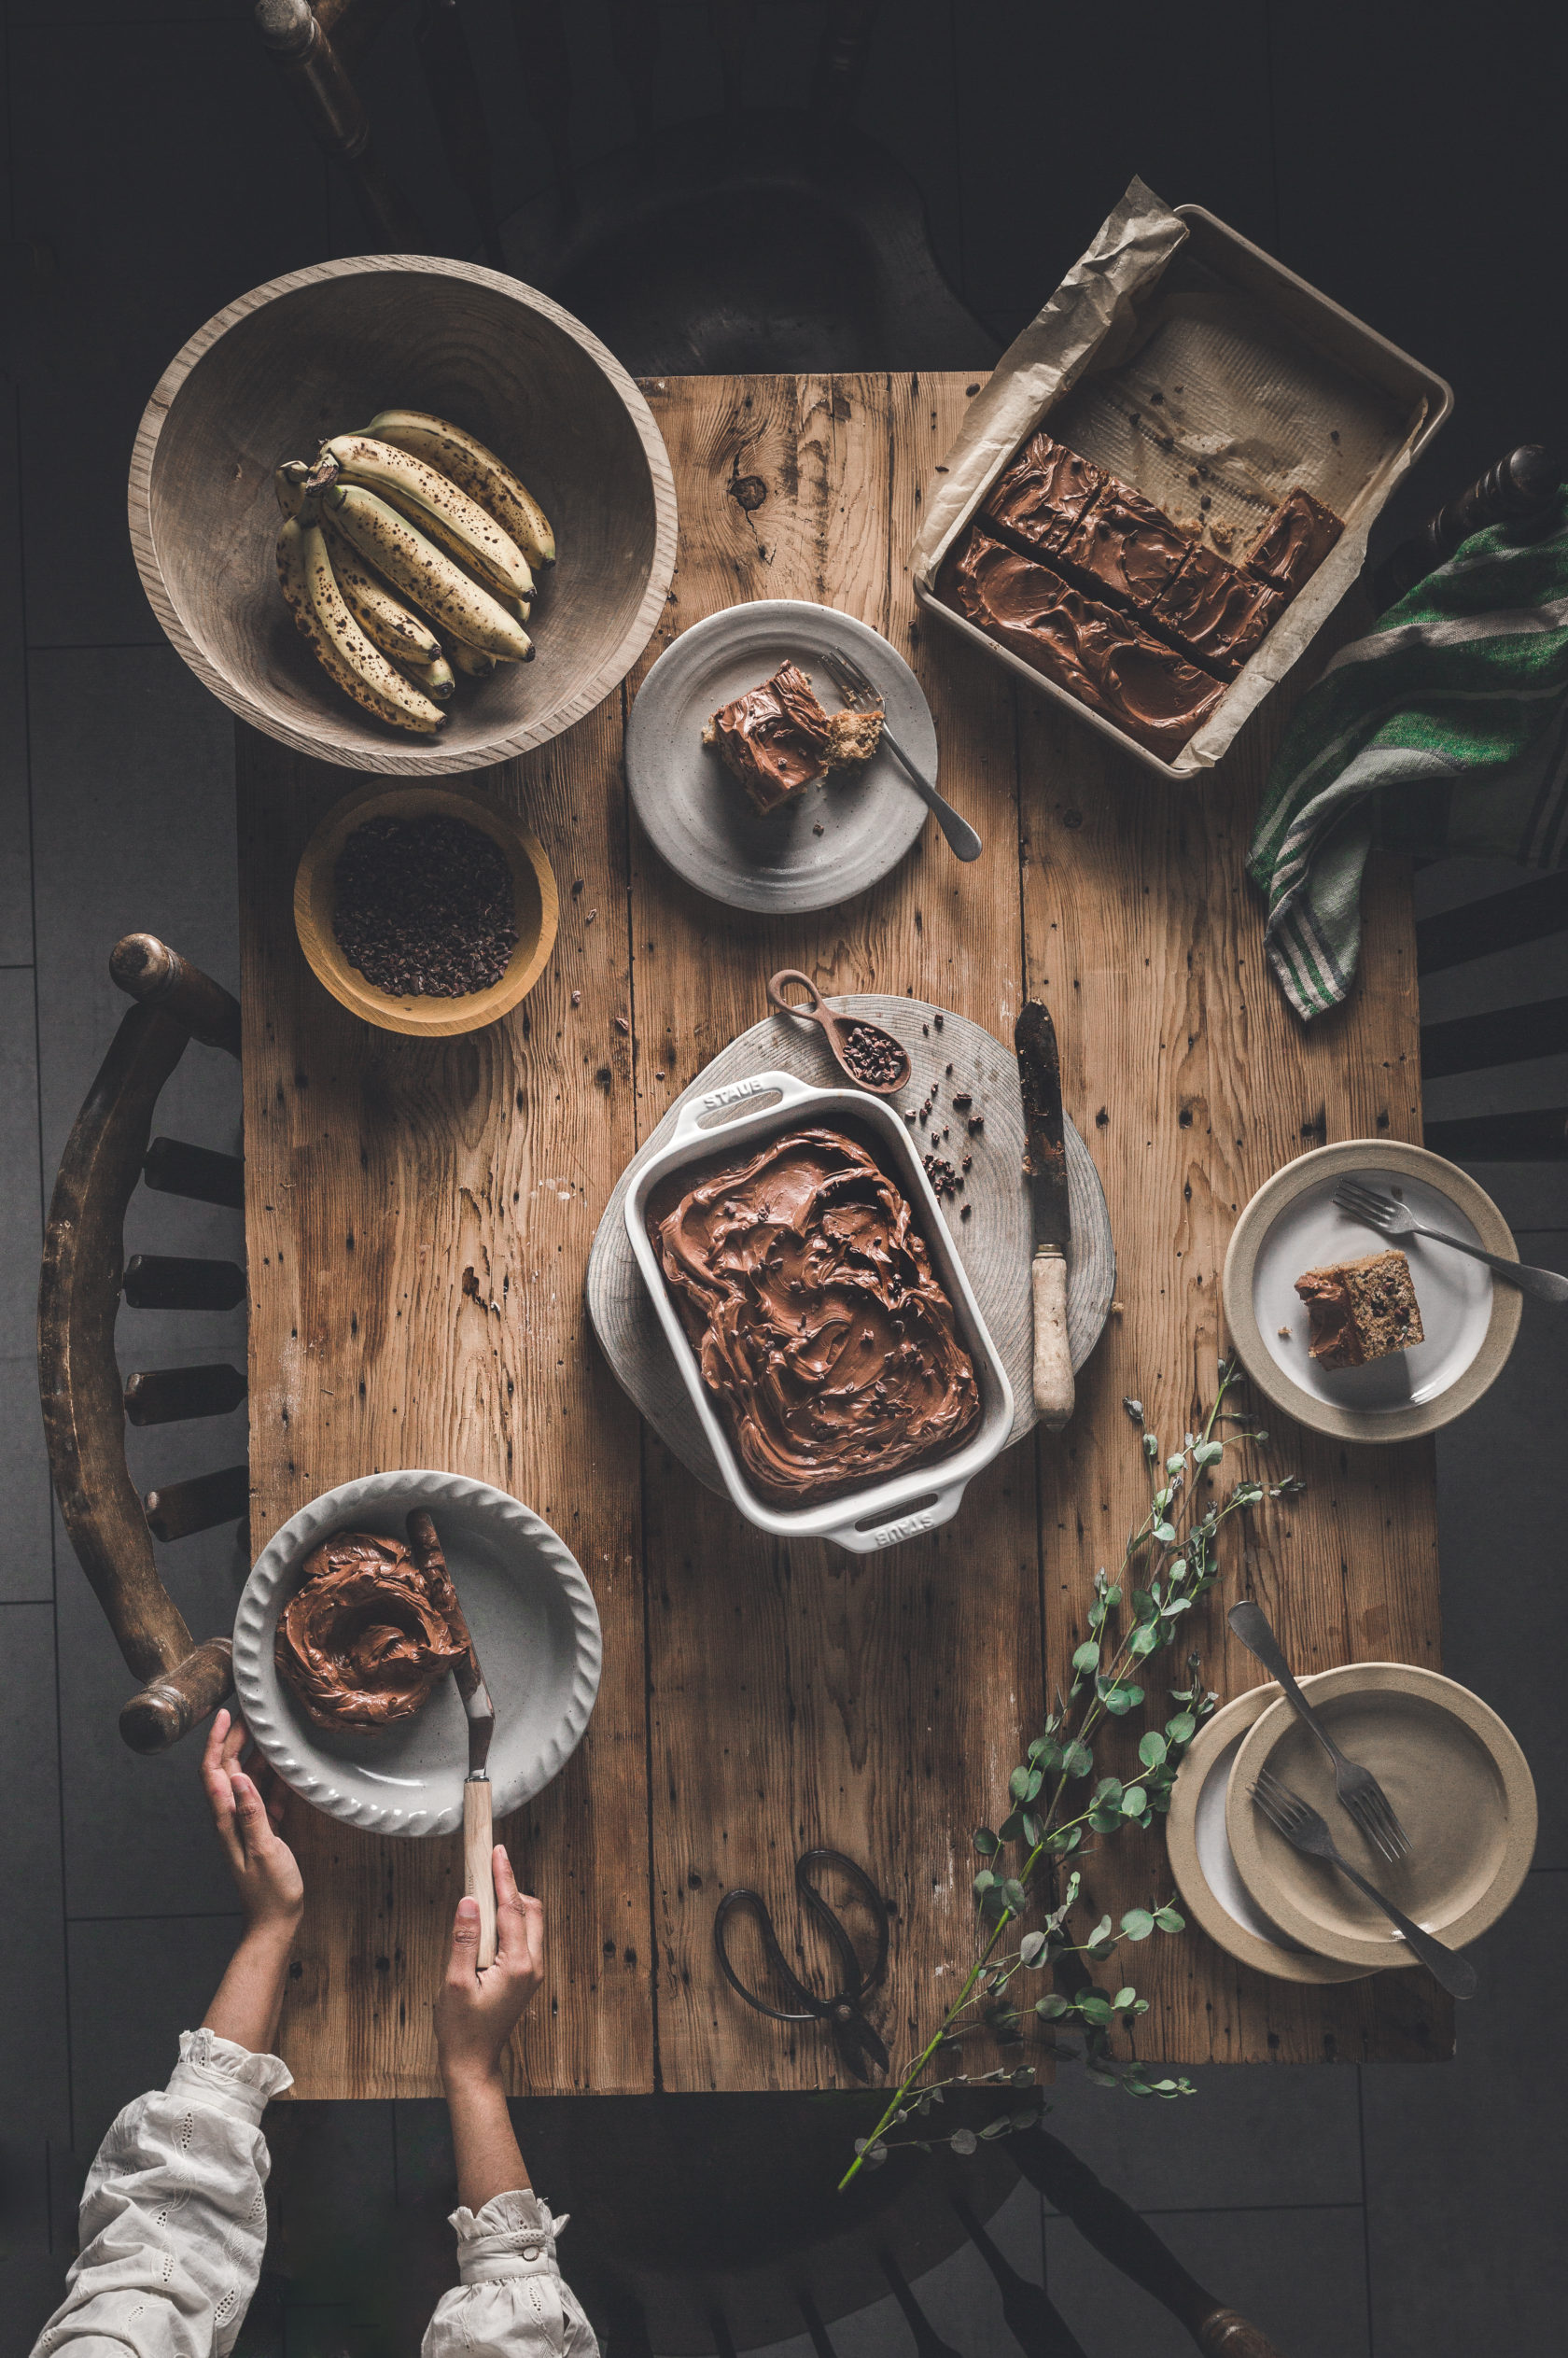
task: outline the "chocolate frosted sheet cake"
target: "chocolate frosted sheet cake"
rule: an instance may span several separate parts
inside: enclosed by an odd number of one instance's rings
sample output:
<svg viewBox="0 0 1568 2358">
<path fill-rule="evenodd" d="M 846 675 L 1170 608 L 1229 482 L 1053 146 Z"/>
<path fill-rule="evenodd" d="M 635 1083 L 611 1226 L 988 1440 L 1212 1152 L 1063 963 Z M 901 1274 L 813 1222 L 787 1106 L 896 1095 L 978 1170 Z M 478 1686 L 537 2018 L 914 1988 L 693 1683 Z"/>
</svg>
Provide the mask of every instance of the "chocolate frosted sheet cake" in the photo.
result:
<svg viewBox="0 0 1568 2358">
<path fill-rule="evenodd" d="M 818 1127 L 772 1139 L 759 1149 L 673 1175 L 651 1198 L 646 1223 L 665 1277 L 747 1481 L 770 1506 L 801 1509 L 949 1453 L 974 1429 L 982 1411 L 974 1369 L 905 1196 L 863 1145 L 842 1132 Z"/>
<path fill-rule="evenodd" d="M 1335 1369 L 1359 1366 L 1398 1353 L 1425 1340 L 1407 1256 L 1399 1249 L 1388 1249 L 1352 1260 L 1309 1270 L 1295 1280 L 1295 1290 L 1309 1311 L 1309 1354 L 1326 1368 Z"/>
<path fill-rule="evenodd" d="M 1224 694 L 1223 686 L 1127 616 L 1074 589 L 1055 570 L 1020 555 L 974 525 L 948 555 L 937 579 L 938 597 L 1048 679 L 1167 761 L 1179 752 Z"/>
<path fill-rule="evenodd" d="M 830 719 L 815 695 L 808 678 L 787 660 L 767 681 L 745 693 L 713 715 L 703 731 L 703 743 L 716 747 L 727 769 L 744 788 L 756 809 L 764 816 L 782 808 L 809 783 L 824 775 L 833 757 L 835 740 Z"/>
<path fill-rule="evenodd" d="M 1040 429 L 1025 443 L 993 488 L 985 504 L 984 513 L 1004 539 L 1012 539 L 1030 554 L 1043 556 L 1058 550 L 1110 480 L 1098 468 Z"/>
<path fill-rule="evenodd" d="M 1295 596 L 1331 551 L 1345 529 L 1341 518 L 1298 485 L 1279 505 L 1246 560 L 1246 571 L 1282 593 L 1287 599 Z"/>
<path fill-rule="evenodd" d="M 1175 639 L 1198 665 L 1224 677 L 1233 677 L 1262 640 L 1286 603 L 1280 592 L 1252 578 L 1205 548 L 1194 546 L 1150 611 L 1151 622 Z"/>
<path fill-rule="evenodd" d="M 1145 615 L 1174 582 L 1195 546 L 1193 540 L 1149 500 L 1118 481 L 1110 481 L 1063 543 L 1059 553 L 1063 568 Z"/>
</svg>

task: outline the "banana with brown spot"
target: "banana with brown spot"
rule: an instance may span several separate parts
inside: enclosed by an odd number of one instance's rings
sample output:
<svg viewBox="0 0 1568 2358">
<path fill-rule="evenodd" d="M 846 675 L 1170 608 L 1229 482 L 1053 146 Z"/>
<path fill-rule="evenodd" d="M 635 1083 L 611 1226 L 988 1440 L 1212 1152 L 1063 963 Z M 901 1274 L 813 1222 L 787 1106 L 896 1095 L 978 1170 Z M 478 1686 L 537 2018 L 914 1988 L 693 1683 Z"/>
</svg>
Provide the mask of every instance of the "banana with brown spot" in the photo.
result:
<svg viewBox="0 0 1568 2358">
<path fill-rule="evenodd" d="M 329 521 L 326 526 L 329 550 L 338 584 L 350 610 L 364 633 L 383 653 L 405 668 L 435 664 L 441 656 L 441 643 L 427 623 L 373 573 L 352 542 Z"/>
<path fill-rule="evenodd" d="M 517 477 L 490 449 L 461 428 L 433 414 L 394 408 L 377 414 L 367 430 L 371 436 L 406 452 L 437 470 L 494 516 L 537 571 L 553 565 L 557 558 L 553 530 L 539 505 Z"/>
<path fill-rule="evenodd" d="M 286 520 L 277 539 L 277 565 L 284 597 L 299 628 L 335 683 L 378 720 L 426 736 L 435 735 L 444 718 L 439 708 L 406 680 L 359 629 L 336 583 L 322 526 L 310 512 Z"/>
<path fill-rule="evenodd" d="M 455 691 L 455 679 L 453 667 L 442 654 L 428 663 L 406 664 L 401 667 L 413 683 L 420 691 L 439 702 L 448 701 Z"/>
<path fill-rule="evenodd" d="M 343 435 L 324 444 L 318 469 L 329 459 L 336 463 L 342 480 L 366 488 L 387 502 L 499 597 L 531 599 L 534 579 L 522 551 L 501 525 L 449 478 L 415 456 L 368 435 Z"/>
<path fill-rule="evenodd" d="M 466 645 L 460 640 L 454 639 L 448 644 L 446 652 L 455 672 L 476 678 L 488 678 L 497 669 L 497 658 L 478 649 Z"/>
<path fill-rule="evenodd" d="M 518 623 L 487 590 L 472 580 L 455 562 L 387 503 L 361 486 L 336 481 L 322 496 L 332 522 L 343 532 L 365 560 L 445 632 L 506 662 L 531 659 L 532 643 Z"/>
</svg>

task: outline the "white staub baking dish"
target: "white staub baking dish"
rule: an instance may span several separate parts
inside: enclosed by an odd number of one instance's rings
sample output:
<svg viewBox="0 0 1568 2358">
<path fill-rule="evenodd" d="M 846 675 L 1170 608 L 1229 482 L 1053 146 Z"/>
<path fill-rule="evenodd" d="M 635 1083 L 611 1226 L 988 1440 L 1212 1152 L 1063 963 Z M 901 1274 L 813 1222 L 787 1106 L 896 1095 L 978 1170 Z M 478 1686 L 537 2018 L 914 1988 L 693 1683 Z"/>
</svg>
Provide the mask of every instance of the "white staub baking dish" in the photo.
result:
<svg viewBox="0 0 1568 2358">
<path fill-rule="evenodd" d="M 638 1168 L 625 1201 L 625 1218 L 632 1249 L 729 1494 L 741 1513 L 762 1530 L 788 1538 L 826 1538 L 853 1552 L 873 1552 L 936 1528 L 955 1516 L 968 1484 L 1007 1444 L 1014 1413 L 1012 1391 L 905 1123 L 882 1101 L 853 1090 L 815 1087 L 783 1072 L 764 1072 L 693 1098 L 681 1111 L 673 1139 Z M 698 1361 L 663 1276 L 646 1225 L 646 1208 L 652 1187 L 673 1171 L 754 1146 L 803 1124 L 847 1125 L 877 1139 L 888 1173 L 897 1179 L 915 1211 L 937 1276 L 954 1307 L 959 1332 L 973 1364 L 982 1403 L 981 1425 L 965 1445 L 945 1457 L 805 1509 L 781 1510 L 766 1504 L 749 1486 L 702 1378 Z M 735 1115 L 728 1109 L 755 1102 L 755 1110 Z"/>
</svg>

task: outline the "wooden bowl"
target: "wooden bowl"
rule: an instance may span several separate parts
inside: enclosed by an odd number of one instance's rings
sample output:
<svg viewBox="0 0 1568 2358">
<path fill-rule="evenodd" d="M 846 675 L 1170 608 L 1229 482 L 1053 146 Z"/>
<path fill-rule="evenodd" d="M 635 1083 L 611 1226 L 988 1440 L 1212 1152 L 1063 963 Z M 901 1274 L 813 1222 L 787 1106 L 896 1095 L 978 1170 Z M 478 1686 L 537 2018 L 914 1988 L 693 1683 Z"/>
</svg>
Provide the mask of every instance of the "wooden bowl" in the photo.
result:
<svg viewBox="0 0 1568 2358">
<path fill-rule="evenodd" d="M 192 337 L 163 374 L 145 412 L 133 456 L 128 504 L 133 552 L 149 600 L 170 639 L 197 675 L 243 719 L 302 752 L 361 769 L 413 776 L 472 771 L 547 741 L 582 717 L 619 684 L 649 641 L 675 566 L 676 513 L 672 473 L 659 431 L 631 376 L 581 324 L 539 292 L 491 270 L 441 258 L 377 255 L 320 264 L 269 282 L 225 308 Z M 286 458 L 314 458 L 319 442 L 396 404 L 447 416 L 494 448 L 534 491 L 556 527 L 560 561 L 543 576 L 529 628 L 536 659 L 459 683 L 438 737 L 416 737 L 377 722 L 334 685 L 300 635 L 281 599 L 273 555 L 280 520 L 272 474 Z"/>
<path fill-rule="evenodd" d="M 414 1036 L 446 1036 L 481 1029 L 507 1014 L 531 990 L 548 961 L 557 932 L 558 898 L 555 879 L 541 845 L 513 813 L 470 792 L 432 786 L 403 786 L 385 790 L 372 784 L 347 795 L 329 811 L 306 845 L 296 877 L 293 909 L 301 947 L 318 981 L 348 1010 L 379 1028 Z M 484 990 L 455 998 L 392 996 L 377 989 L 346 960 L 333 931 L 335 865 L 348 837 L 367 821 L 381 817 L 413 820 L 432 815 L 456 817 L 484 832 L 500 847 L 511 869 L 516 892 L 518 940 L 504 975 Z"/>
</svg>

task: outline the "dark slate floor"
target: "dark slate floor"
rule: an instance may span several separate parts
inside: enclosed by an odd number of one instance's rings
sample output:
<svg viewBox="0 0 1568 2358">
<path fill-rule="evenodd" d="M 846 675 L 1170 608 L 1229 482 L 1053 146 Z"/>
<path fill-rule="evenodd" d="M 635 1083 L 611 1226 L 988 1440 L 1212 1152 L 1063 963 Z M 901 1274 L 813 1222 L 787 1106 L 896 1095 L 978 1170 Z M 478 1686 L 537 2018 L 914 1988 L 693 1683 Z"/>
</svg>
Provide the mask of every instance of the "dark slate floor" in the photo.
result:
<svg viewBox="0 0 1568 2358">
<path fill-rule="evenodd" d="M 189 1757 L 137 1762 L 114 1733 L 125 1679 L 98 1609 L 52 1520 L 34 1395 L 32 1314 L 42 1211 L 63 1138 L 119 1014 L 104 961 L 119 933 L 150 927 L 235 984 L 231 723 L 165 646 L 136 583 L 123 526 L 126 456 L 147 391 L 184 337 L 224 301 L 280 271 L 364 244 L 352 193 L 317 159 L 259 55 L 243 0 L 7 0 L 5 416 L 0 417 L 0 1384 L 7 1443 L 0 1465 L 0 2358 L 25 2351 L 69 2259 L 79 2175 L 116 2107 L 168 2070 L 175 2030 L 200 2014 L 234 1930 L 230 1889 L 203 1824 Z M 908 0 L 882 10 L 859 119 L 917 175 L 944 266 L 989 330 L 1009 336 L 1060 276 L 1135 169 L 1170 200 L 1199 200 L 1454 380 L 1460 406 L 1427 475 L 1403 494 L 1396 526 L 1520 438 L 1561 439 L 1563 327 L 1540 263 L 1562 242 L 1561 34 L 1532 0 L 1504 0 L 1489 12 L 1224 0 L 1197 14 L 1139 1 L 1074 21 L 1018 0 Z M 1205 2072 L 1197 2103 L 1151 2111 L 1066 2084 L 1052 2124 L 1291 2358 L 1466 2358 L 1501 2345 L 1556 2348 L 1567 2285 L 1549 2191 L 1564 2183 L 1561 1961 L 1568 1944 L 1568 1821 L 1550 1767 L 1565 1622 L 1558 1464 L 1568 1330 L 1531 1310 L 1505 1377 L 1438 1450 L 1447 1664 L 1507 1715 L 1537 1767 L 1544 1808 L 1536 1871 L 1479 1956 L 1486 1998 L 1465 2014 L 1452 2068 Z M 439 2108 L 323 2107 L 292 2158 L 284 2223 L 310 2214 L 317 2253 L 394 2233 L 427 2237 L 437 2267 L 448 2164 Z M 1190 2345 L 1022 2190 L 993 2226 L 1006 2261 L 1049 2293 L 1087 2358 L 1162 2358 Z M 413 74 L 405 8 L 363 75 L 384 144 L 450 251 L 468 250 L 473 230 L 445 180 Z M 482 66 L 507 207 L 544 185 L 544 154 L 505 0 L 464 0 Z M 343 2291 L 319 2265 L 270 2284 L 242 2346 L 254 2358 L 370 2350 Z M 936 2267 L 919 2288 L 931 2324 L 968 2358 L 1014 2349 L 990 2270 L 970 2251 Z M 651 108 L 671 133 L 718 94 L 707 7 L 665 0 Z M 568 10 L 581 90 L 571 133 L 582 161 L 623 143 L 632 114 L 610 61 L 607 9 Z M 1561 1168 L 1482 1167 L 1529 1256 L 1568 1270 L 1568 1189 Z M 233 1069 L 195 1048 L 165 1095 L 160 1126 L 220 1148 L 238 1143 Z M 749 37 L 758 89 L 775 105 L 800 99 L 821 8 L 783 0 L 758 12 Z M 168 1580 L 198 1631 L 225 1626 L 245 1568 L 228 1533 L 164 1551 Z M 1438 1016 L 1565 989 L 1561 954 L 1512 951 L 1431 988 Z M 124 1334 L 128 1365 L 238 1351 L 237 1325 L 144 1313 Z M 235 1252 L 238 1218 L 140 1198 L 131 1244 Z M 144 1482 L 243 1453 L 244 1416 L 139 1439 Z M 1437 1092 L 1434 1114 L 1552 1101 L 1568 1056 Z M 914 2346 L 890 2297 L 833 2327 L 844 2358 L 895 2358 Z M 1493 870 L 1449 864 L 1421 880 L 1428 907 L 1494 887 Z M 31 241 L 51 249 L 50 275 L 28 268 Z"/>
</svg>

